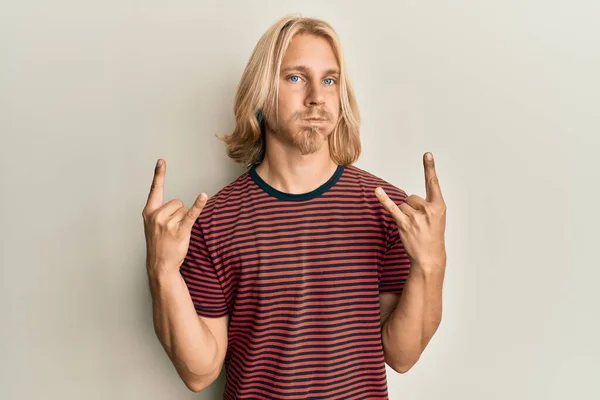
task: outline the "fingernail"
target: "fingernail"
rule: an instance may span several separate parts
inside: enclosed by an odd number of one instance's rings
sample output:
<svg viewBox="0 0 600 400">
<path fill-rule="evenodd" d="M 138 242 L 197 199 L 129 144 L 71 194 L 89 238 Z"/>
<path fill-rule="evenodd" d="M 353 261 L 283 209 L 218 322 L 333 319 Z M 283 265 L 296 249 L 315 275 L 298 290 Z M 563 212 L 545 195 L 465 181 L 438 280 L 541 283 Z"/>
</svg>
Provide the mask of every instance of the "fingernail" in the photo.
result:
<svg viewBox="0 0 600 400">
<path fill-rule="evenodd" d="M 383 195 L 383 191 L 382 188 L 378 187 L 375 192 L 377 193 L 375 194 L 382 195 Z"/>
<path fill-rule="evenodd" d="M 433 157 L 432 153 L 427 153 L 426 155 L 426 159 L 428 160 L 432 160 L 433 158 Z"/>
<path fill-rule="evenodd" d="M 162 165 L 162 161 L 159 159 L 157 162 L 156 166 L 159 167 Z"/>
</svg>

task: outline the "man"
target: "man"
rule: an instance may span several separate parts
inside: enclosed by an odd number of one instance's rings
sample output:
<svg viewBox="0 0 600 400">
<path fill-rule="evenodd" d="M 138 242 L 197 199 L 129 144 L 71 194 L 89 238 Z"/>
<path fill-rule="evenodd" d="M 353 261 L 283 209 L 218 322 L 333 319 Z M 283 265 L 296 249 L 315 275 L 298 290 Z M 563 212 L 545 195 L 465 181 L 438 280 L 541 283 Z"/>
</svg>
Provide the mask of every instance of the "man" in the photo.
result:
<svg viewBox="0 0 600 400">
<path fill-rule="evenodd" d="M 226 366 L 224 399 L 387 399 L 386 364 L 401 374 L 409 370 L 417 361 L 440 323 L 442 290 L 446 261 L 444 237 L 446 210 L 432 161 L 424 157 L 427 199 L 412 195 L 353 165 L 360 153 L 358 110 L 336 34 L 329 24 L 318 19 L 287 17 L 274 24 L 259 41 L 240 81 L 235 104 L 236 128 L 225 140 L 229 156 L 250 169 L 209 199 L 203 192 L 189 210 L 178 199 L 162 204 L 166 163 L 158 161 L 147 205 L 143 212 L 148 250 L 147 266 L 153 301 L 154 325 L 159 339 L 185 384 L 195 392 L 209 386 Z"/>
</svg>

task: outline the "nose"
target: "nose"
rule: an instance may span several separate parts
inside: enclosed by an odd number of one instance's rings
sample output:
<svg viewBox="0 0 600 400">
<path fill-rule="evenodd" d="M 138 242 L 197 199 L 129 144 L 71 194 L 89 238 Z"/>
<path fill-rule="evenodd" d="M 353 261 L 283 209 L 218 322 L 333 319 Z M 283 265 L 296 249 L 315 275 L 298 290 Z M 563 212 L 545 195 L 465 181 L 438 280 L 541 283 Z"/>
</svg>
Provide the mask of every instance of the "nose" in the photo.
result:
<svg viewBox="0 0 600 400">
<path fill-rule="evenodd" d="M 306 101 L 306 106 L 308 107 L 321 106 L 325 104 L 325 97 L 323 93 L 323 89 L 320 82 L 313 82 L 310 86 L 307 94 Z"/>
</svg>

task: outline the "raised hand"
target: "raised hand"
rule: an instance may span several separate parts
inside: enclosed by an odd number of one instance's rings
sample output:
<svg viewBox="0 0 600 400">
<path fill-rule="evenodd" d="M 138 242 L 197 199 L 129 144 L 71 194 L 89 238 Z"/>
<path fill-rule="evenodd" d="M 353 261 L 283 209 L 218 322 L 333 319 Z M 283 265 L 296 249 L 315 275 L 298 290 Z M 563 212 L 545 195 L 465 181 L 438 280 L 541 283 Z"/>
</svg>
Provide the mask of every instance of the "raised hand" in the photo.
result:
<svg viewBox="0 0 600 400">
<path fill-rule="evenodd" d="M 434 268 L 445 268 L 446 264 L 445 236 L 446 216 L 446 206 L 441 191 L 435 168 L 435 164 L 432 154 L 430 160 L 426 157 L 432 153 L 425 153 L 423 160 L 425 172 L 426 190 L 426 200 L 416 195 L 412 195 L 407 198 L 406 203 L 399 206 L 395 204 L 381 188 L 375 190 L 376 195 L 383 206 L 394 218 L 398 226 L 401 239 L 407 253 L 413 264 Z"/>
<path fill-rule="evenodd" d="M 201 192 L 190 209 L 185 208 L 181 200 L 175 199 L 163 204 L 163 198 L 166 164 L 165 160 L 159 159 L 155 168 L 152 184 L 147 202 L 142 213 L 146 240 L 147 254 L 146 264 L 149 274 L 159 274 L 165 272 L 178 272 L 180 267 L 184 260 L 188 250 L 193 225 L 200 214 L 207 201 L 207 195 Z"/>
</svg>

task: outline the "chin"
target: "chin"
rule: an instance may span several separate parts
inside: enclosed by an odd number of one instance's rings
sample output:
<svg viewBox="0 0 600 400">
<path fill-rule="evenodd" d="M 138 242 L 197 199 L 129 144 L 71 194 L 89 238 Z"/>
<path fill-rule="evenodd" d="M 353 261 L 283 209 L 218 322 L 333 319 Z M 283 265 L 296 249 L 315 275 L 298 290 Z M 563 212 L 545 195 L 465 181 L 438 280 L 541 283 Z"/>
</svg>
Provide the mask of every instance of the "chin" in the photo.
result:
<svg viewBox="0 0 600 400">
<path fill-rule="evenodd" d="M 296 136 L 293 143 L 296 148 L 298 148 L 303 155 L 311 154 L 316 152 L 321 149 L 321 148 L 325 142 L 326 145 L 329 134 L 322 134 L 323 130 L 319 127 L 309 127 L 301 130 Z"/>
</svg>

